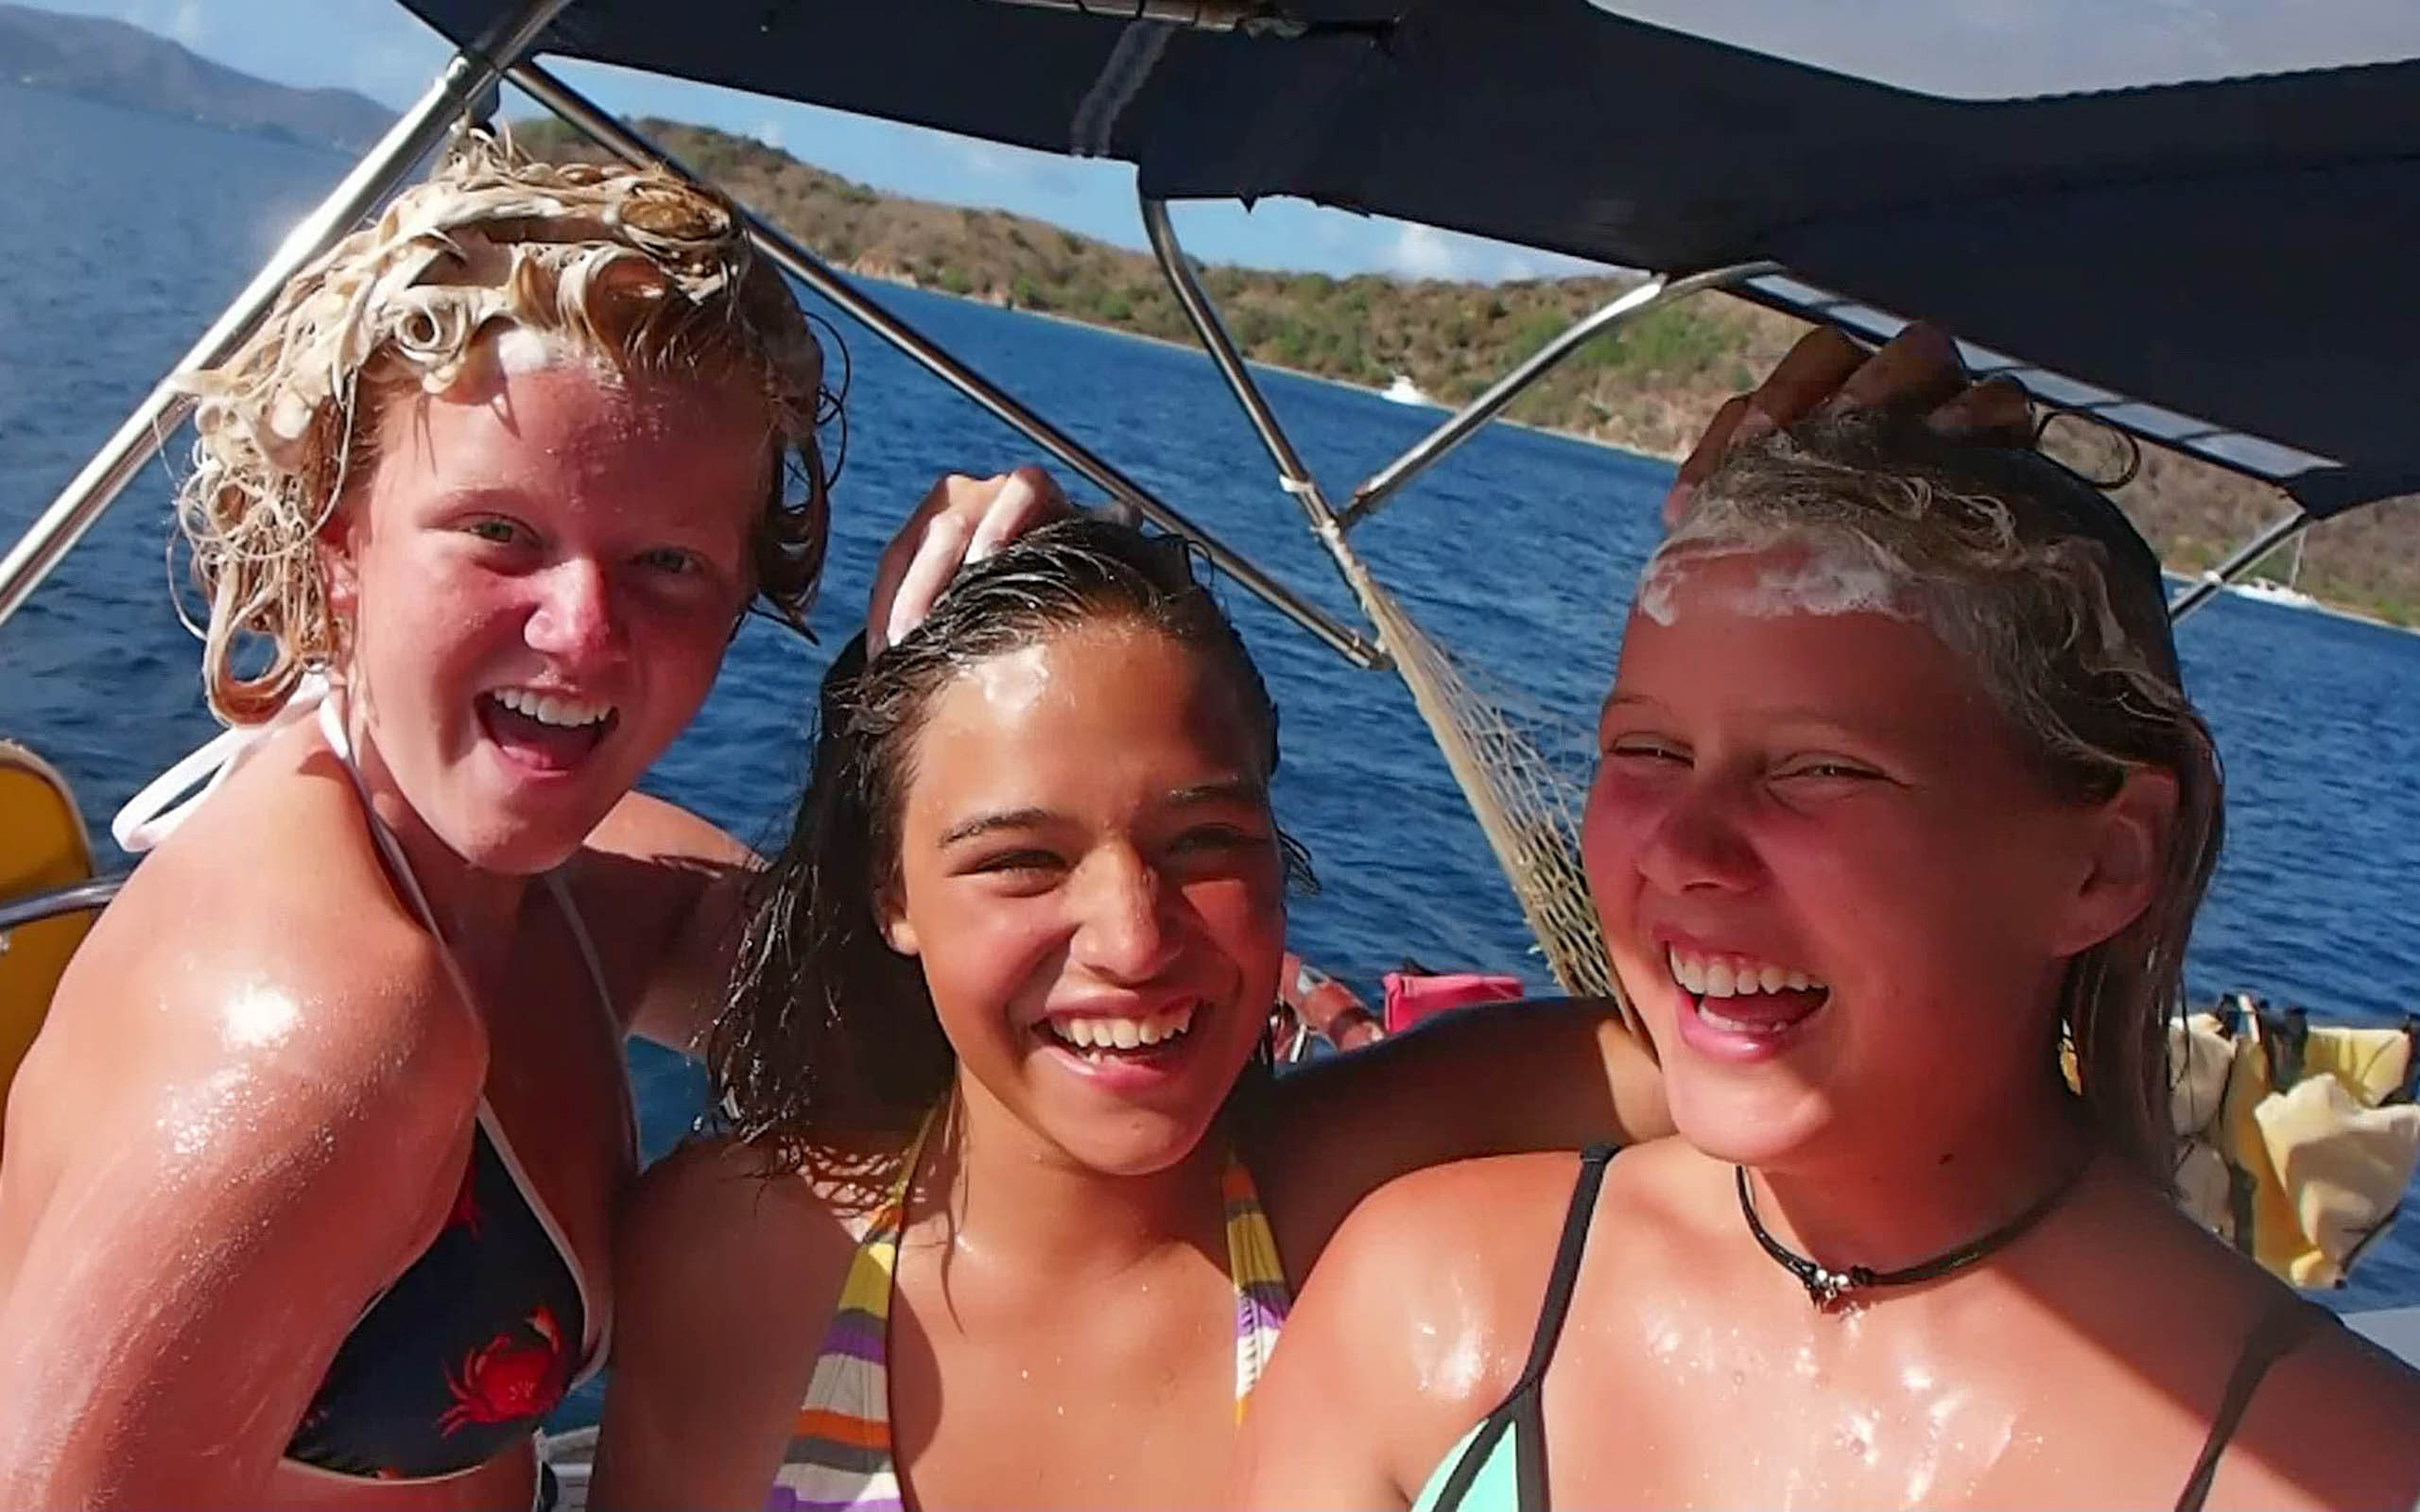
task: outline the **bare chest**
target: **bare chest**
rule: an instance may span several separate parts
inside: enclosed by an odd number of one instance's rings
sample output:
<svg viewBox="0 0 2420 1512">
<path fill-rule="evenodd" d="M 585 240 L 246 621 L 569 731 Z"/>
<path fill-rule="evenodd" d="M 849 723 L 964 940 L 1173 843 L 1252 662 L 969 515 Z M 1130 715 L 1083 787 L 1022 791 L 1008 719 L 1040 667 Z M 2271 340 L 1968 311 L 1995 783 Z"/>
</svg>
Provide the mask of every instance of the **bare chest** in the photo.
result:
<svg viewBox="0 0 2420 1512">
<path fill-rule="evenodd" d="M 533 929 L 509 965 L 475 981 L 491 1042 L 485 1094 L 491 1127 L 521 1180 L 562 1230 L 592 1286 L 603 1288 L 611 1251 L 610 1225 L 614 1204 L 634 1172 L 630 1093 L 618 1031 L 573 940 L 555 918 Z"/>
<path fill-rule="evenodd" d="M 938 1292 L 911 1286 L 908 1276 L 891 1322 L 890 1363 L 894 1452 L 916 1504 L 928 1509 L 989 1505 L 1043 1505 L 1074 1508 L 1150 1508 L 1214 1504 L 1222 1494 L 1236 1431 L 1236 1355 L 1233 1293 L 1222 1273 L 1121 1285 L 1114 1296 L 1087 1296 L 1072 1288 L 1060 1307 L 1014 1318 L 972 1306 L 951 1311 Z"/>
<path fill-rule="evenodd" d="M 2197 1414 L 2114 1373 L 2013 1347 L 1982 1351 L 1933 1336 L 1823 1339 L 1811 1330 L 1793 1344 L 1783 1330 L 1729 1329 L 1711 1323 L 1636 1338 L 1650 1366 L 1608 1368 L 1620 1353 L 1584 1349 L 1547 1383 L 1547 1415 L 1553 1490 L 1557 1505 L 1974 1507 L 2166 1506 L 2175 1503 L 2202 1445 Z M 1859 1326 L 1853 1317 L 1823 1320 L 1832 1332 Z"/>
</svg>

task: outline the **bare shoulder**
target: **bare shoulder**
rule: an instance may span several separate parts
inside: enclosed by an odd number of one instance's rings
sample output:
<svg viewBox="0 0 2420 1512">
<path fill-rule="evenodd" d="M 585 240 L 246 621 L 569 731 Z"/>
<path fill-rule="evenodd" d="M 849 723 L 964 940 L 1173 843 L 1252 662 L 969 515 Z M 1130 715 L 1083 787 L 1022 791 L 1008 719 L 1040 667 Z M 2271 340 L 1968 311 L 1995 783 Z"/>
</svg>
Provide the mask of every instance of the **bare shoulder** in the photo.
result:
<svg viewBox="0 0 2420 1512">
<path fill-rule="evenodd" d="M 731 1139 L 699 1139 L 681 1146 L 641 1177 L 617 1230 L 615 1338 L 593 1506 L 756 1504 L 769 1482 L 838 1300 L 854 1249 L 851 1233 L 797 1172 L 772 1168 L 759 1151 Z"/>
<path fill-rule="evenodd" d="M 89 1095 L 112 1086 L 172 1083 L 232 1073 L 269 1077 L 289 1095 L 355 1104 L 389 1093 L 402 1105 L 467 1117 L 485 1075 L 486 1039 L 475 1008 L 461 1000 L 439 944 L 405 914 L 370 856 L 344 842 L 320 846 L 293 833 L 271 833 L 238 866 L 213 850 L 173 843 L 143 865 L 97 923 L 63 978 L 29 1074 L 70 1074 Z"/>
<path fill-rule="evenodd" d="M 684 864 L 705 872 L 752 867 L 757 859 L 753 851 L 727 832 L 691 811 L 652 795 L 633 791 L 617 803 L 587 839 L 586 847 L 592 852 L 679 867 Z"/>
<path fill-rule="evenodd" d="M 753 1278 L 810 1303 L 835 1301 L 858 1233 L 847 1216 L 798 1172 L 774 1168 L 759 1149 L 729 1137 L 691 1139 L 648 1169 L 635 1185 L 617 1231 L 617 1278 L 633 1307 L 667 1304 L 698 1323 L 733 1306 L 735 1324 L 761 1317 L 765 1295 L 747 1282 Z"/>
<path fill-rule="evenodd" d="M 2261 1384 L 2221 1469 L 2215 1499 L 2277 1504 L 2407 1507 L 2420 1501 L 2420 1440 L 2411 1430 L 2420 1420 L 2420 1374 L 2350 1328 L 2324 1327 L 2275 1365 Z"/>
<path fill-rule="evenodd" d="M 1485 1412 L 1510 1388 L 1518 1371 L 1581 1167 L 1578 1156 L 1567 1152 L 1493 1157 L 1430 1167 L 1392 1180 L 1361 1203 L 1342 1225 L 1305 1288 L 1306 1308 L 1322 1296 L 1356 1317 L 1355 1333 L 1374 1343 L 1399 1340 L 1399 1362 L 1453 1400 L 1449 1405 Z"/>
</svg>

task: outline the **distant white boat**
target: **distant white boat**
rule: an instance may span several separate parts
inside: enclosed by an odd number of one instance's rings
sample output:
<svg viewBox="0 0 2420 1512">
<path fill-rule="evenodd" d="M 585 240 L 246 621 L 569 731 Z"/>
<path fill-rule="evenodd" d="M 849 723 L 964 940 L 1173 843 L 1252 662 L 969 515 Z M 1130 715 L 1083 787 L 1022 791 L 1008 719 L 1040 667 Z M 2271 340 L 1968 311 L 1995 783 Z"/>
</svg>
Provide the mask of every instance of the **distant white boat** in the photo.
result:
<svg viewBox="0 0 2420 1512">
<path fill-rule="evenodd" d="M 2314 609 L 2322 607 L 2318 599 L 2290 586 L 2263 579 L 2256 579 L 2228 585 L 2228 591 L 2239 596 L 2283 607 L 2297 609 Z"/>
<path fill-rule="evenodd" d="M 2227 591 L 2240 596 L 2282 607 L 2306 610 L 2322 608 L 2321 601 L 2296 587 L 2303 562 L 2303 551 L 2308 540 L 2307 535 L 2296 538 L 2285 582 L 2281 583 L 2266 578 L 2253 578 L 2226 584 Z"/>
<path fill-rule="evenodd" d="M 1381 397 L 1391 402 L 1405 404 L 1434 405 L 1436 401 L 1420 389 L 1408 374 L 1395 373 L 1389 387 L 1382 391 Z"/>
</svg>

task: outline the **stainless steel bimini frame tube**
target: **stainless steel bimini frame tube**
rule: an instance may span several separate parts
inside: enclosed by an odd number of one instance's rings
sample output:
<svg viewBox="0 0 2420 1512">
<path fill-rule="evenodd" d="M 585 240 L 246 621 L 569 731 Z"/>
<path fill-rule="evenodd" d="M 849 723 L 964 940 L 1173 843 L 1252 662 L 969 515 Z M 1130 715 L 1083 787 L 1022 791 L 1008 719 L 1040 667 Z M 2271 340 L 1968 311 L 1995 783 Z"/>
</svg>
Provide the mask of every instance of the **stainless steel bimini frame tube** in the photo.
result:
<svg viewBox="0 0 2420 1512">
<path fill-rule="evenodd" d="M 1732 265 L 1677 277 L 1655 276 L 1573 324 L 1357 489 L 1354 499 L 1339 519 L 1347 531 L 1376 511 L 1394 492 L 1461 444 L 1536 382 L 1593 338 L 1660 307 L 1705 289 L 1726 287 L 1782 270 L 1779 264 L 1759 261 Z"/>
<path fill-rule="evenodd" d="M 267 264 L 178 364 L 172 372 L 216 365 L 231 354 L 270 306 L 288 279 L 340 238 L 393 190 L 445 136 L 455 120 L 498 81 L 507 66 L 530 48 L 572 0 L 528 0 L 479 45 L 459 49 L 431 85 L 324 200 L 290 232 Z M 0 561 L 0 626 L 16 611 L 190 413 L 194 401 L 164 377 Z"/>
<path fill-rule="evenodd" d="M 1279 485 L 1298 500 L 1317 536 L 1334 553 L 1341 543 L 1341 532 L 1337 516 L 1256 385 L 1206 292 L 1201 288 L 1178 240 L 1164 201 L 1138 195 L 1139 208 L 1153 253 L 1181 307 L 1279 470 Z"/>
<path fill-rule="evenodd" d="M 1009 425 L 1040 445 L 1074 471 L 1142 516 L 1201 546 L 1217 568 L 1360 667 L 1380 670 L 1390 663 L 1380 648 L 1181 514 L 876 302 L 797 242 L 750 213 L 747 230 L 760 251 L 792 276 Z M 649 142 L 544 69 L 526 63 L 508 72 L 510 81 L 608 150 L 630 162 L 658 164 L 693 179 L 697 177 Z"/>
<path fill-rule="evenodd" d="M 2168 607 L 2170 622 L 2178 621 L 2213 599 L 2227 585 L 2239 578 L 2263 558 L 2316 524 L 2318 518 L 2297 506 L 2292 513 L 2283 516 L 2259 530 L 2207 575 L 2182 590 Z"/>
</svg>

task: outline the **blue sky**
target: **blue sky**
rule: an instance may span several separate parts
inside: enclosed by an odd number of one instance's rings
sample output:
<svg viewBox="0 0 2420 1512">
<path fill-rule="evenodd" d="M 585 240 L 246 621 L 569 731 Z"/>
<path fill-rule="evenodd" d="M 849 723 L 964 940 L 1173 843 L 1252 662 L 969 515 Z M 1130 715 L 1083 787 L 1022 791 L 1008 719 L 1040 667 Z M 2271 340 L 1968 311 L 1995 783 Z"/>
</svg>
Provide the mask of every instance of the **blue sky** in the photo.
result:
<svg viewBox="0 0 2420 1512">
<path fill-rule="evenodd" d="M 1985 97 L 2100 88 L 2420 56 L 2420 0 L 1589 0 L 1602 9 L 1924 92 Z M 1122 164 L 1064 159 L 755 96 L 571 63 L 559 71 L 616 113 L 692 120 L 760 137 L 807 161 L 893 193 L 1027 213 L 1122 245 L 1140 246 L 1131 169 Z M 51 9 L 116 17 L 170 36 L 204 56 L 283 83 L 346 86 L 398 108 L 420 91 L 445 58 L 445 44 L 393 0 L 39 0 Z M 1249 212 L 1232 205 L 1183 205 L 1176 215 L 1188 249 L 1203 259 L 1258 266 L 1488 279 L 1584 270 L 1586 264 L 1421 227 L 1275 199 Z"/>
<path fill-rule="evenodd" d="M 699 122 L 762 138 L 815 164 L 890 191 L 924 198 L 1013 210 L 1132 248 L 1145 245 L 1135 211 L 1132 169 L 1125 164 L 1063 158 L 758 96 L 577 63 L 549 64 L 586 94 L 626 118 L 646 115 Z M 122 19 L 173 38 L 204 57 L 282 83 L 351 88 L 398 109 L 421 92 L 447 57 L 444 42 L 393 0 L 34 0 L 45 9 Z M 1412 276 L 1485 280 L 1592 270 L 1589 264 L 1427 228 L 1280 199 L 1250 211 L 1223 203 L 1180 206 L 1174 214 L 1188 251 L 1204 260 L 1344 273 L 1373 269 Z M 527 102 L 508 114 L 539 112 Z"/>
</svg>

